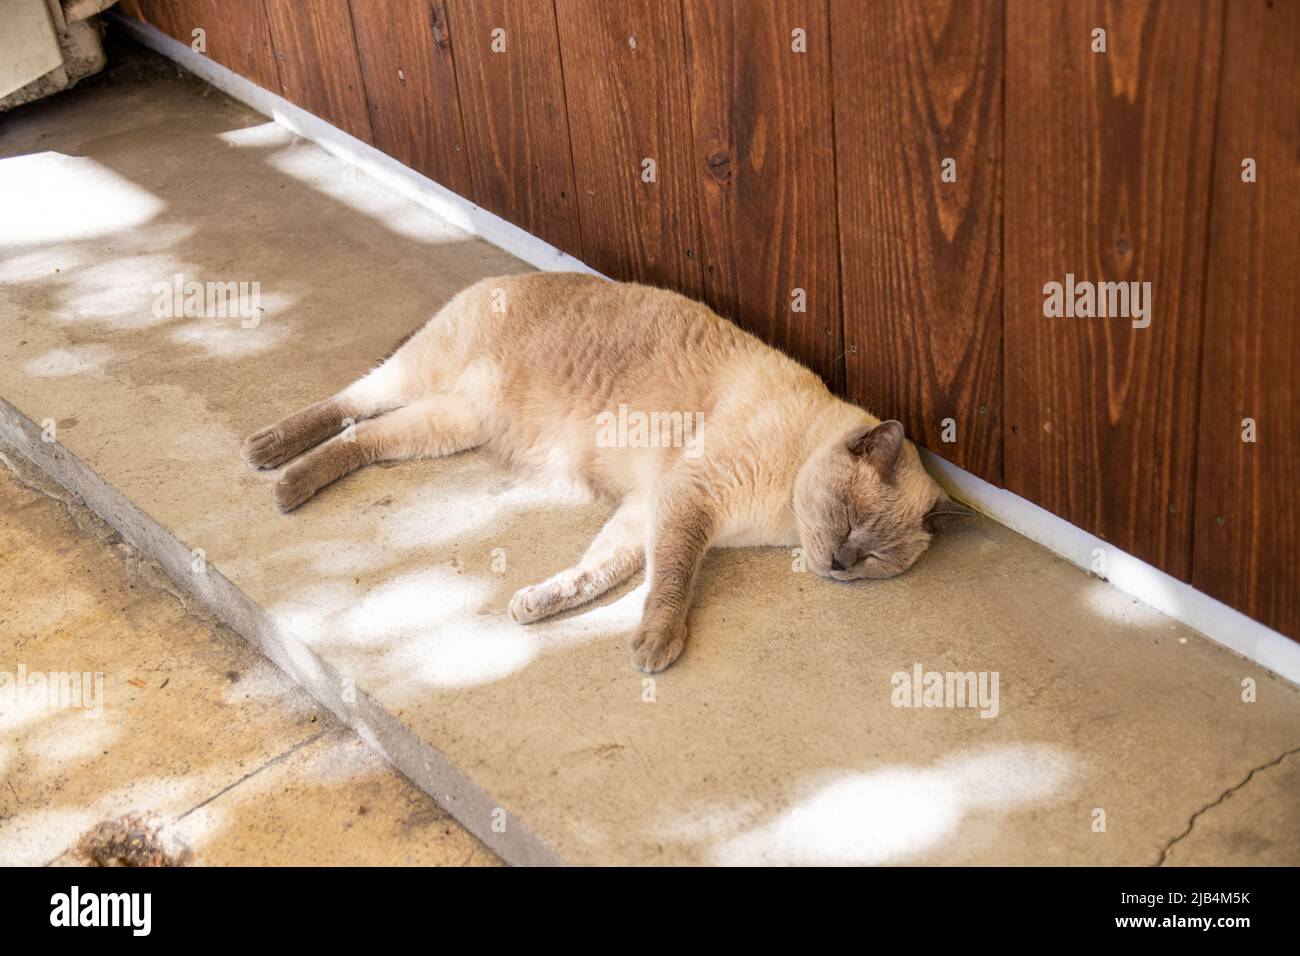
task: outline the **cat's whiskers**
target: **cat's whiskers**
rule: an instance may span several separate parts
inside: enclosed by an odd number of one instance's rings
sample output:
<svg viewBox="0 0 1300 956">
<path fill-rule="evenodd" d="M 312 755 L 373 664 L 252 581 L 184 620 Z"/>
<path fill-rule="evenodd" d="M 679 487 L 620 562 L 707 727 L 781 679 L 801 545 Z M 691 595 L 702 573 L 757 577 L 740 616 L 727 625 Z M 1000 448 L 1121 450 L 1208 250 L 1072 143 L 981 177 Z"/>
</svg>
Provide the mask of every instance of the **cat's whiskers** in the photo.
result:
<svg viewBox="0 0 1300 956">
<path fill-rule="evenodd" d="M 793 507 L 792 503 L 786 501 L 786 507 L 790 512 L 795 521 L 796 525 L 800 532 L 801 538 L 810 537 L 809 529 Z"/>
</svg>

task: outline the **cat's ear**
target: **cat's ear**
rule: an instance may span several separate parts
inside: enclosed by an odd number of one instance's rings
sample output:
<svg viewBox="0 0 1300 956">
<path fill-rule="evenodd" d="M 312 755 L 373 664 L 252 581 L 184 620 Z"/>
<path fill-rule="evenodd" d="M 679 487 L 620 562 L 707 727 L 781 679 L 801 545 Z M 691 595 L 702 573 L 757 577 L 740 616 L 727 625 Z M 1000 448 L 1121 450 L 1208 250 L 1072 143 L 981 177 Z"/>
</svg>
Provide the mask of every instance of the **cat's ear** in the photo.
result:
<svg viewBox="0 0 1300 956">
<path fill-rule="evenodd" d="M 885 481 L 891 479 L 903 448 L 904 440 L 904 429 L 901 423 L 895 420 L 888 420 L 870 428 L 856 432 L 849 438 L 848 450 L 872 465 Z"/>
<path fill-rule="evenodd" d="M 922 523 L 925 530 L 932 534 L 940 534 L 956 529 L 979 513 L 948 497 L 945 493 L 941 493 L 929 512 L 923 518 Z"/>
</svg>

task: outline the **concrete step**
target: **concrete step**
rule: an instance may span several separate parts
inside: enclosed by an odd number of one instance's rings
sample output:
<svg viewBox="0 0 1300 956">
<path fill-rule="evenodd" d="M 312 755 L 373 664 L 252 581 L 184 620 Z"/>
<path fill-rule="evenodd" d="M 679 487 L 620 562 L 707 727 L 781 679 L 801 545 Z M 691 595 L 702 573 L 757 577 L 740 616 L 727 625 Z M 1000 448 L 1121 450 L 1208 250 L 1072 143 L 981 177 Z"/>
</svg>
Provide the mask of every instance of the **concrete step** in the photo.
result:
<svg viewBox="0 0 1300 956">
<path fill-rule="evenodd" d="M 50 708 L 49 699 L 25 694 L 21 704 L 0 693 L 0 752 L 3 756 L 3 783 L 0 787 L 0 866 L 85 865 L 104 856 L 85 835 L 122 832 L 112 822 L 145 817 L 165 838 L 143 852 L 167 849 L 167 860 L 194 865 L 497 865 L 494 855 L 239 636 L 212 620 L 151 563 L 38 469 L 0 453 L 0 671 L 31 684 L 32 675 L 75 674 L 83 694 L 75 706 Z"/>
<path fill-rule="evenodd" d="M 246 433 L 347 384 L 470 281 L 525 266 L 355 174 L 327 154 L 175 71 L 137 58 L 76 92 L 9 117 L 0 149 L 0 203 L 19 212 L 0 223 L 0 436 L 56 478 L 268 656 L 509 863 L 1086 863 L 1223 862 L 1250 844 L 1255 862 L 1300 863 L 1300 808 L 1280 788 L 1300 736 L 1300 694 L 1291 686 L 988 520 L 942 541 L 905 577 L 845 588 L 793 570 L 789 553 L 757 550 L 717 552 L 706 562 L 686 655 L 653 680 L 629 667 L 626 648 L 645 588 L 637 582 L 587 610 L 525 628 L 507 617 L 508 596 L 575 560 L 607 513 L 516 482 L 479 455 L 364 469 L 286 517 L 273 509 L 270 476 L 248 472 L 237 452 Z M 201 281 L 260 281 L 263 312 L 255 328 L 234 319 L 156 318 L 154 285 L 178 274 Z M 898 677 L 922 671 L 998 674 L 997 716 L 969 708 L 896 707 Z M 1231 811 L 1219 797 L 1249 778 L 1252 808 L 1236 827 L 1188 823 Z M 1244 678 L 1255 680 L 1255 702 L 1242 701 Z"/>
</svg>

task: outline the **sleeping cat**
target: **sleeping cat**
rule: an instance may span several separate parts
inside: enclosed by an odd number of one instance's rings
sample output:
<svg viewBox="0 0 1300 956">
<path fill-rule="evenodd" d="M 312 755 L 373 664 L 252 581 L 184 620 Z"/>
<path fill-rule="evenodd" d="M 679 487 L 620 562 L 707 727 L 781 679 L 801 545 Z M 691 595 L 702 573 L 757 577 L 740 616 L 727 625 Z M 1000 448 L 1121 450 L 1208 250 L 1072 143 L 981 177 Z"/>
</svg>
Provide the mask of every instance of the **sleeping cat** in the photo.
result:
<svg viewBox="0 0 1300 956">
<path fill-rule="evenodd" d="M 526 624 L 588 602 L 628 579 L 648 563 L 650 587 L 639 628 L 631 642 L 632 664 L 647 673 L 663 670 L 683 652 L 694 580 L 708 547 L 801 546 L 806 564 L 820 575 L 840 581 L 896 576 L 914 563 L 947 516 L 970 513 L 949 499 L 924 469 L 898 421 L 881 421 L 831 394 L 815 374 L 691 299 L 664 290 L 571 273 L 537 273 L 486 279 L 463 291 L 378 367 L 337 394 L 250 436 L 242 455 L 255 468 L 273 468 L 293 459 L 274 487 L 274 498 L 282 512 L 296 508 L 325 486 L 364 465 L 379 461 L 443 456 L 482 446 L 523 474 L 565 484 L 618 505 L 579 563 L 515 594 L 508 609 L 514 620 Z"/>
</svg>

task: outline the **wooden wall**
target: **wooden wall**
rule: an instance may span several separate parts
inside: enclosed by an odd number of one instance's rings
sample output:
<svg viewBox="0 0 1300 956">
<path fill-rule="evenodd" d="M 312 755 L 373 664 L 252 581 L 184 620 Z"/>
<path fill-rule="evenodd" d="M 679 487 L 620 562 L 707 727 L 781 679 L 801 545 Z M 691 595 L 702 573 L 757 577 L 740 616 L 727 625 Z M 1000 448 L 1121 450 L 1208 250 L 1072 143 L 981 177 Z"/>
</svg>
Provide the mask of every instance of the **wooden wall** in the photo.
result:
<svg viewBox="0 0 1300 956">
<path fill-rule="evenodd" d="M 1294 637 L 1300 637 L 1300 408 L 1296 384 L 1300 379 L 1300 3 L 1290 0 L 1230 1 L 1226 6 L 1217 130 L 1215 138 L 1205 316 L 1198 407 L 1180 409 L 1183 433 L 1197 437 L 1193 585 Z M 1243 161 L 1255 160 L 1256 182 L 1243 182 Z M 1248 418 L 1255 425 L 1255 442 L 1242 441 Z"/>
<path fill-rule="evenodd" d="M 1008 488 L 1185 580 L 1191 573 L 1192 502 L 1196 451 L 1193 410 L 1197 398 L 1217 80 L 1220 66 L 1222 0 L 1113 5 L 1105 0 L 1073 0 L 1067 3 L 1008 0 L 1007 64 L 1004 345 L 1004 479 Z M 1154 313 L 1149 327 L 1137 328 L 1123 318 L 1045 318 L 1043 284 L 1071 274 L 1081 279 L 1151 282 Z M 1099 56 L 1090 50 L 1090 30 L 1105 23 L 1107 52 Z"/>
<path fill-rule="evenodd" d="M 848 394 L 905 423 L 912 438 L 996 484 L 1002 484 L 1002 192 L 1004 12 L 1001 0 L 967 0 L 950 4 L 901 1 L 878 4 L 873 16 L 862 16 L 860 0 L 834 0 L 836 143 Z M 942 175 L 945 161 L 951 162 L 951 182 Z"/>
<path fill-rule="evenodd" d="M 131 0 L 126 9 L 189 44 L 196 26 L 206 30 L 207 54 L 613 277 L 673 287 L 699 298 L 810 365 L 840 391 L 884 417 L 899 417 L 916 440 L 993 483 L 1005 486 L 1282 631 L 1300 637 L 1300 417 L 1294 391 L 1300 356 L 1300 0 L 187 0 Z M 1046 317 L 1044 287 L 1069 275 L 1092 282 L 1151 282 L 1151 319 Z M 1254 160 L 1255 181 L 1243 180 L 1243 160 Z"/>
</svg>

